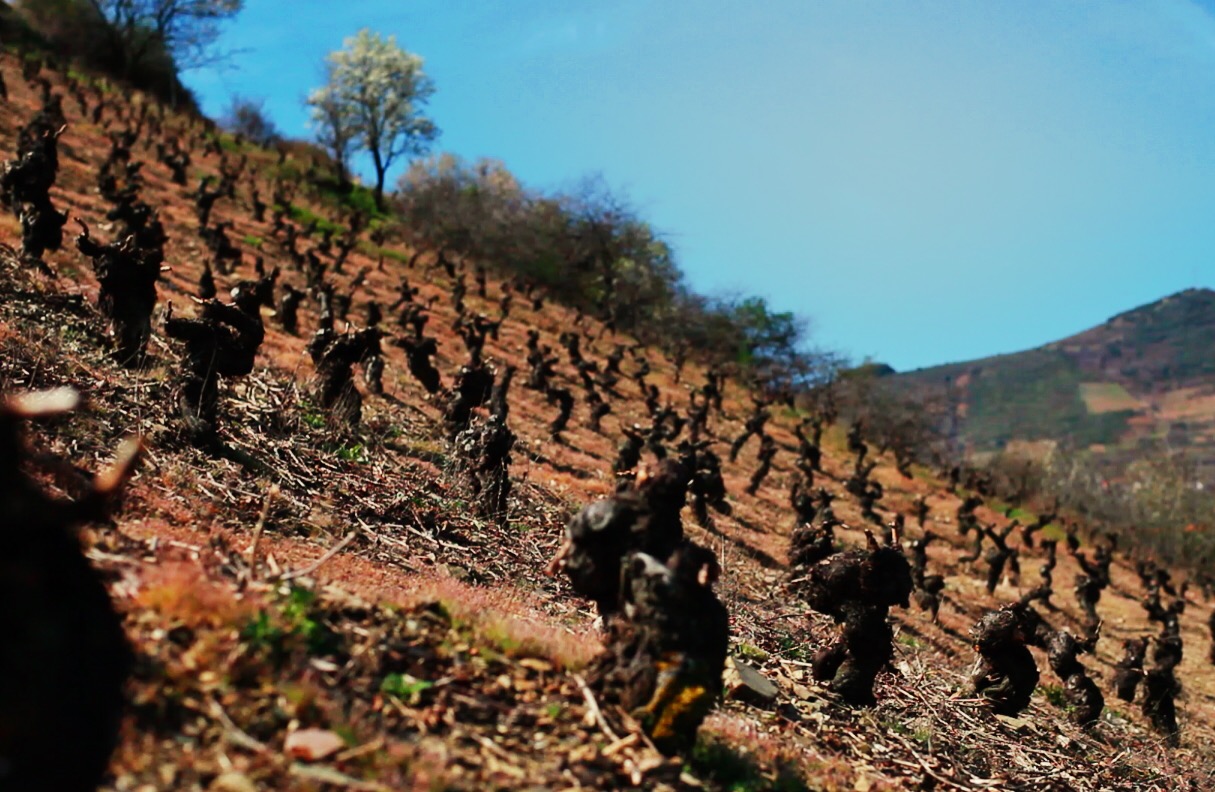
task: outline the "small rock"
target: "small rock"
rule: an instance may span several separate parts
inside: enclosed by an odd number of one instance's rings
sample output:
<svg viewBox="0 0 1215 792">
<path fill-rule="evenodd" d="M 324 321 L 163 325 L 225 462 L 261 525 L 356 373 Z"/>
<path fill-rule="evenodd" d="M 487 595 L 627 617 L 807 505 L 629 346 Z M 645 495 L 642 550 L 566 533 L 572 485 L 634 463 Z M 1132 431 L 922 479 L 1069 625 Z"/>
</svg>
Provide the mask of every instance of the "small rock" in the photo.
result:
<svg viewBox="0 0 1215 792">
<path fill-rule="evenodd" d="M 341 669 L 338 665 L 330 661 L 319 658 L 312 658 L 309 662 L 312 668 L 322 672 L 331 673 L 336 672 Z"/>
<path fill-rule="evenodd" d="M 1036 727 L 1029 717 L 1008 716 L 996 713 L 995 718 L 1009 727 L 1017 731 L 1036 731 Z"/>
<path fill-rule="evenodd" d="M 472 575 L 468 569 L 457 565 L 445 563 L 436 564 L 437 569 L 444 574 L 460 582 L 469 583 L 475 582 Z"/>
<path fill-rule="evenodd" d="M 727 697 L 741 700 L 761 706 L 772 702 L 779 692 L 775 684 L 763 675 L 759 670 L 736 658 L 728 658 L 724 679 L 727 691 Z"/>
<path fill-rule="evenodd" d="M 284 744 L 284 750 L 289 756 L 305 761 L 319 761 L 346 747 L 345 741 L 334 732 L 322 729 L 301 729 L 288 735 Z"/>
</svg>

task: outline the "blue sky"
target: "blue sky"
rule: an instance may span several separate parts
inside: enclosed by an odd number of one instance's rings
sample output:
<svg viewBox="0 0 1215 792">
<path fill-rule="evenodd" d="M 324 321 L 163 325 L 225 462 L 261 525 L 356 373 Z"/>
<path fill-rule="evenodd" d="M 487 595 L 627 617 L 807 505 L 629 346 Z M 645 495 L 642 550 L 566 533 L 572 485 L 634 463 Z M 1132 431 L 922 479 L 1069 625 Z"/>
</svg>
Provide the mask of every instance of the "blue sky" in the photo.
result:
<svg viewBox="0 0 1215 792">
<path fill-rule="evenodd" d="M 672 243 L 692 284 L 705 293 L 733 291 L 764 296 L 774 307 L 810 317 L 815 344 L 907 369 L 1032 347 L 1074 333 L 1117 313 L 1187 287 L 1215 284 L 1215 3 L 1190 0 L 928 2 L 680 0 L 564 0 L 250 0 L 222 43 L 237 52 L 229 69 L 186 74 L 210 115 L 220 113 L 233 93 L 262 99 L 283 133 L 307 136 L 302 98 L 322 80 L 323 57 L 361 27 L 396 34 L 401 45 L 423 56 L 437 89 L 429 110 L 443 132 L 438 147 L 465 156 L 499 158 L 528 185 L 562 188 L 595 171 L 623 190 Z"/>
</svg>

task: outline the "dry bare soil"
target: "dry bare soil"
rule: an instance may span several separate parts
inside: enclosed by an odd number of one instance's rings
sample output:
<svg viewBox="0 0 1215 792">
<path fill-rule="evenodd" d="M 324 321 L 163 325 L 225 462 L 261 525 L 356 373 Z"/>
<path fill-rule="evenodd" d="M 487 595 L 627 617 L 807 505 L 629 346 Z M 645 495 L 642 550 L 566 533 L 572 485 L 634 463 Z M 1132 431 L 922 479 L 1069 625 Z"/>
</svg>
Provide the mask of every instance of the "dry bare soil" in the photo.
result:
<svg viewBox="0 0 1215 792">
<path fill-rule="evenodd" d="M 724 470 L 734 512 L 710 533 L 685 520 L 691 537 L 717 551 L 724 572 L 717 591 L 732 613 L 732 654 L 760 669 L 779 689 L 774 703 L 727 698 L 709 718 L 693 756 L 668 761 L 648 747 L 622 713 L 598 710 L 578 674 L 601 640 L 590 609 L 543 570 L 572 511 L 612 490 L 610 467 L 622 423 L 646 422 L 639 391 L 626 379 L 601 435 L 588 431 L 582 402 L 561 445 L 546 436 L 555 408 L 520 386 L 513 391 L 510 425 L 520 437 L 511 471 L 515 484 L 508 526 L 488 525 L 472 516 L 450 472 L 435 405 L 408 373 L 399 349 L 387 347 L 386 396 L 367 398 L 362 427 L 352 433 L 331 427 L 308 399 L 314 370 L 303 348 L 316 323 L 315 305 L 305 304 L 300 335 L 286 335 L 266 310 L 267 337 L 253 375 L 223 385 L 223 435 L 247 463 L 205 456 L 182 441 L 171 411 L 177 350 L 157 330 L 147 367 L 130 372 L 112 362 L 89 263 L 69 246 L 47 258 L 57 278 L 40 277 L 4 255 L 0 315 L 0 391 L 72 385 L 85 394 L 88 410 L 32 428 L 31 443 L 92 471 L 104 466 L 122 435 L 141 432 L 150 449 L 116 517 L 81 537 L 89 558 L 104 576 L 139 659 L 129 686 L 130 707 L 105 789 L 735 789 L 1211 789 L 1215 770 L 1215 670 L 1207 662 L 1209 604 L 1194 600 L 1183 616 L 1182 748 L 1166 749 L 1138 712 L 1108 693 L 1111 670 L 1125 637 L 1154 633 L 1137 602 L 1139 584 L 1122 558 L 1099 608 L 1106 624 L 1096 655 L 1085 660 L 1110 700 L 1102 720 L 1088 732 L 1072 726 L 1054 700 L 1059 684 L 1038 654 L 1043 686 L 1022 718 L 996 718 L 968 694 L 965 677 L 974 657 L 966 632 L 982 613 L 1037 585 L 1036 559 L 1025 557 L 1020 582 L 1004 581 L 990 598 L 976 570 L 956 561 L 964 548 L 951 521 L 959 501 L 927 470 L 905 480 L 884 457 L 875 475 L 887 489 L 880 508 L 887 519 L 927 495 L 933 528 L 949 540 L 929 553 L 932 569 L 948 576 L 940 626 L 917 611 L 896 610 L 897 660 L 878 680 L 876 708 L 850 709 L 809 678 L 808 661 L 833 628 L 785 592 L 786 553 L 792 522 L 786 488 L 793 461 L 793 411 L 778 413 L 772 430 L 783 449 L 756 498 L 742 493 L 754 463 L 754 444 Z M 188 195 L 202 173 L 218 173 L 219 157 L 195 149 L 190 188 L 174 186 L 143 140 L 134 153 L 145 162 L 145 199 L 159 208 L 171 239 L 159 303 L 187 316 L 205 255 Z M 367 298 L 390 304 L 402 274 L 436 301 L 428 331 L 438 334 L 445 380 L 463 361 L 445 276 L 426 254 L 408 271 L 409 249 L 390 243 L 384 252 L 365 242 L 336 279 L 343 286 L 363 267 L 372 268 L 350 318 L 357 322 Z M 110 144 L 69 99 L 55 201 L 109 239 L 95 177 Z M 251 275 L 254 255 L 283 268 L 283 280 L 303 285 L 267 224 L 252 221 L 244 181 L 235 200 L 220 200 L 215 215 L 234 223 L 245 264 L 220 287 Z M 549 302 L 539 314 L 520 299 L 488 352 L 495 363 L 523 365 L 525 333 L 535 327 L 548 345 L 573 325 L 573 312 Z M 0 110 L 0 148 L 11 157 L 18 129 L 37 107 L 13 55 L 0 60 L 11 98 Z M 841 487 L 849 465 L 840 426 L 827 431 L 824 486 L 838 494 L 837 511 L 853 527 L 864 525 L 855 501 Z M 682 406 L 704 374 L 693 364 L 677 384 L 669 360 L 647 351 L 665 400 Z M 1071 588 L 1077 565 L 1061 553 L 1053 625 L 1079 629 Z M 270 196 L 277 156 L 224 139 L 230 157 L 247 155 L 263 196 Z M 724 419 L 710 427 L 724 442 L 740 431 L 749 395 L 731 384 Z M 338 736 L 341 746 L 309 762 L 305 728 Z M 337 209 L 306 189 L 296 201 L 321 217 L 335 218 Z M 601 359 L 616 340 L 589 321 L 591 356 Z M 487 301 L 470 294 L 472 308 L 495 316 L 500 284 L 491 276 Z M 112 106 L 130 113 L 143 99 L 109 90 Z M 0 217 L 0 242 L 19 247 L 19 227 Z M 190 139 L 200 128 L 170 114 L 167 123 Z M 863 542 L 860 530 L 840 532 L 845 545 Z M 980 517 L 1002 525 L 1002 514 L 983 507 Z M 126 126 L 107 109 L 102 125 Z M 563 364 L 561 377 L 577 383 L 575 369 Z"/>
</svg>

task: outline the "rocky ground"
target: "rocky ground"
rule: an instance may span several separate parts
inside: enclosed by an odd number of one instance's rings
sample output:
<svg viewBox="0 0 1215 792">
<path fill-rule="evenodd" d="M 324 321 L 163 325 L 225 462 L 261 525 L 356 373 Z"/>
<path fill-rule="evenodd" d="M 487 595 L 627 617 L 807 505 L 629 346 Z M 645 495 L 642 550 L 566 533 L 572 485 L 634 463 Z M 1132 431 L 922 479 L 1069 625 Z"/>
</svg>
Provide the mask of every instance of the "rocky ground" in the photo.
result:
<svg viewBox="0 0 1215 792">
<path fill-rule="evenodd" d="M 125 370 L 113 361 L 89 263 L 70 246 L 46 256 L 55 277 L 38 275 L 9 252 L 0 255 L 0 392 L 70 385 L 82 392 L 88 409 L 32 428 L 31 444 L 87 470 L 99 470 L 125 434 L 144 435 L 148 451 L 116 517 L 82 536 L 89 560 L 101 571 L 138 657 L 120 744 L 106 789 L 720 789 L 1206 789 L 1215 784 L 1215 670 L 1206 661 L 1210 609 L 1195 593 L 1183 617 L 1182 747 L 1167 749 L 1133 706 L 1111 699 L 1100 722 L 1087 731 L 1070 724 L 1041 654 L 1042 688 L 1020 718 L 997 718 L 967 692 L 966 674 L 975 657 L 966 633 L 983 612 L 1037 585 L 1036 560 L 1024 557 L 1022 578 L 984 591 L 982 569 L 957 561 L 967 547 L 952 522 L 960 499 L 926 469 L 904 479 L 885 456 L 874 475 L 887 490 L 878 510 L 887 519 L 927 495 L 931 527 L 948 540 L 930 548 L 930 569 L 947 577 L 939 626 L 917 610 L 895 610 L 897 660 L 878 680 L 876 708 L 851 709 L 808 677 L 809 659 L 832 635 L 830 622 L 798 602 L 785 588 L 788 540 L 793 523 L 786 490 L 796 449 L 794 411 L 777 411 L 770 429 L 780 447 L 772 474 L 754 497 L 742 492 L 754 466 L 755 441 L 723 469 L 734 513 L 707 532 L 685 516 L 690 536 L 717 552 L 724 572 L 716 590 L 730 611 L 737 665 L 691 756 L 667 760 L 650 747 L 626 714 L 600 707 L 579 674 L 601 640 L 589 605 L 543 571 L 575 509 L 613 490 L 610 467 L 623 424 L 648 422 L 638 389 L 626 378 L 599 435 L 589 430 L 581 401 L 563 443 L 552 442 L 545 427 L 557 409 L 521 386 L 512 390 L 510 426 L 520 436 L 511 471 L 515 486 L 506 526 L 477 519 L 454 478 L 436 407 L 408 372 L 401 350 L 386 345 L 385 396 L 367 398 L 360 429 L 336 429 L 310 401 L 314 370 L 304 348 L 316 324 L 316 307 L 305 303 L 299 335 L 286 334 L 266 309 L 267 337 L 251 376 L 223 383 L 221 434 L 234 453 L 217 459 L 185 443 L 172 414 L 177 348 L 156 328 L 145 367 Z M 158 310 L 187 316 L 206 256 L 189 196 L 201 174 L 218 172 L 220 157 L 195 149 L 189 188 L 175 185 L 141 140 L 145 199 L 159 208 L 170 239 Z M 336 281 L 370 268 L 350 318 L 361 320 L 364 300 L 392 303 L 401 275 L 435 300 L 428 332 L 440 338 L 438 365 L 446 381 L 463 360 L 445 274 L 391 239 L 382 248 L 364 240 Z M 54 202 L 107 235 L 95 175 L 110 146 L 104 131 L 143 99 L 106 88 L 107 108 L 99 126 L 69 101 Z M 1121 557 L 1099 608 L 1105 623 L 1096 656 L 1085 661 L 1105 690 L 1125 637 L 1155 633 L 1139 605 L 1139 582 Z M 254 256 L 283 267 L 283 281 L 303 286 L 268 224 L 253 221 L 243 181 L 235 200 L 220 199 L 214 216 L 231 222 L 245 262 L 220 288 L 251 275 Z M 521 298 L 487 353 L 493 364 L 525 367 L 525 332 L 534 327 L 553 348 L 575 315 L 552 302 L 536 313 Z M 837 494 L 845 545 L 862 543 L 860 508 L 841 486 L 851 464 L 840 426 L 826 431 L 824 486 Z M 0 152 L 11 157 L 18 130 L 39 105 L 11 53 L 0 60 L 10 99 L 0 109 Z M 304 172 L 303 164 L 223 138 L 230 159 L 245 155 L 265 197 L 275 176 Z M 681 408 L 704 372 L 690 364 L 677 384 L 671 361 L 646 351 L 664 400 Z M 1077 565 L 1061 553 L 1051 623 L 1079 631 L 1080 612 L 1070 594 Z M 751 407 L 747 393 L 731 383 L 724 418 L 709 423 L 723 454 Z M 301 189 L 298 216 L 336 217 L 338 209 L 325 194 Z M 486 300 L 470 288 L 469 305 L 496 317 L 501 283 L 491 275 Z M 600 360 L 618 340 L 587 319 L 591 356 Z M 0 218 L 0 243 L 20 248 L 20 225 L 9 215 Z M 1003 512 L 983 506 L 981 520 L 1003 525 Z M 575 369 L 563 363 L 560 376 L 576 384 Z"/>
</svg>

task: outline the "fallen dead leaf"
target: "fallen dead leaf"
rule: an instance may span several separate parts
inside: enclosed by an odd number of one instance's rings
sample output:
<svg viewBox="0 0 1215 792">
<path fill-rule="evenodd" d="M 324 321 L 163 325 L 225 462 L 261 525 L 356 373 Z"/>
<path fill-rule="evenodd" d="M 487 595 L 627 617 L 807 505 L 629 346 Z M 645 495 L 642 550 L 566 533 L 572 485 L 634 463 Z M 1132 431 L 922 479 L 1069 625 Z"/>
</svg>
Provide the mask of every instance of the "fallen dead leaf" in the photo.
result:
<svg viewBox="0 0 1215 792">
<path fill-rule="evenodd" d="M 323 729 L 301 729 L 288 735 L 284 744 L 284 750 L 289 756 L 306 761 L 321 761 L 346 747 L 345 741 L 334 732 Z"/>
</svg>

